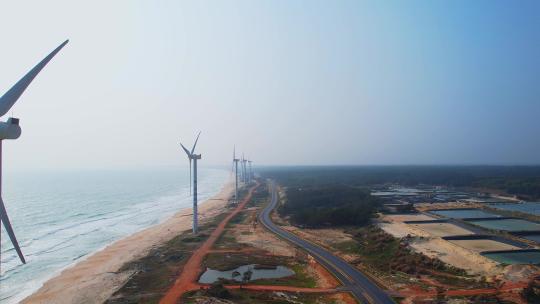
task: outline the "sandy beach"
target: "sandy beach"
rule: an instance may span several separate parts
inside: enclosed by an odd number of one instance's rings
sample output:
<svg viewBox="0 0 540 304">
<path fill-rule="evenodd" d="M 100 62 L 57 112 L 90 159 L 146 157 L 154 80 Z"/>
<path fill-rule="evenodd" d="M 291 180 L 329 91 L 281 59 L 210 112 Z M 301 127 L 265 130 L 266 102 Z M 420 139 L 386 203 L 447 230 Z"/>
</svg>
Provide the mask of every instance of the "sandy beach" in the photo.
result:
<svg viewBox="0 0 540 304">
<path fill-rule="evenodd" d="M 187 208 L 180 211 L 163 223 L 153 226 L 122 239 L 91 255 L 87 258 L 64 270 L 60 274 L 44 283 L 42 287 L 20 303 L 54 303 L 58 304 L 69 303 L 102 303 L 106 300 L 129 279 L 132 273 L 119 271 L 124 264 L 144 256 L 154 247 L 168 241 L 183 232 L 192 228 L 192 208 Z M 199 209 L 199 218 L 201 222 L 213 217 L 224 211 L 227 202 L 230 198 L 234 190 L 232 180 L 228 180 L 217 195 L 200 204 Z"/>
</svg>

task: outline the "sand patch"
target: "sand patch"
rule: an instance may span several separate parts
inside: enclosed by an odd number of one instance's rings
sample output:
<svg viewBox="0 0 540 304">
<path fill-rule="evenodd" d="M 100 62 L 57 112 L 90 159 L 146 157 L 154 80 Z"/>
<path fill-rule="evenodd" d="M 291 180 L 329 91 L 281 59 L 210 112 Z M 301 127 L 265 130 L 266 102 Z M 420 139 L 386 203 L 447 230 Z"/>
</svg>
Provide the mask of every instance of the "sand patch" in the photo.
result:
<svg viewBox="0 0 540 304">
<path fill-rule="evenodd" d="M 424 231 L 425 231 L 431 235 L 440 237 L 458 235 L 470 235 L 474 233 L 466 229 L 460 227 L 456 225 L 448 223 L 424 223 L 422 224 L 408 224 Z"/>
<path fill-rule="evenodd" d="M 287 242 L 277 237 L 273 234 L 269 232 L 259 224 L 255 229 L 252 225 L 236 225 L 233 233 L 235 238 L 238 243 L 247 245 L 270 252 L 275 255 L 286 256 L 291 257 L 295 256 L 295 248 Z"/>
<path fill-rule="evenodd" d="M 456 267 L 461 268 L 467 271 L 471 274 L 492 275 L 499 273 L 500 269 L 497 263 L 472 251 L 456 245 L 439 238 L 434 238 L 432 239 L 422 239 L 416 240 L 410 243 L 410 246 L 417 251 L 422 253 L 430 257 L 435 257 L 446 263 Z"/>
<path fill-rule="evenodd" d="M 488 251 L 501 250 L 511 250 L 518 249 L 518 247 L 504 243 L 488 239 L 478 239 L 474 240 L 451 240 L 449 241 L 457 245 L 476 252 Z"/>
<path fill-rule="evenodd" d="M 382 218 L 383 221 L 399 222 L 410 221 L 415 221 L 432 220 L 436 218 L 423 214 L 390 214 L 388 215 L 384 215 Z"/>
<path fill-rule="evenodd" d="M 400 222 L 393 222 L 391 223 L 378 223 L 378 226 L 386 232 L 396 238 L 401 238 L 405 237 L 409 235 L 412 236 L 429 237 L 428 233 L 422 230 Z"/>
</svg>

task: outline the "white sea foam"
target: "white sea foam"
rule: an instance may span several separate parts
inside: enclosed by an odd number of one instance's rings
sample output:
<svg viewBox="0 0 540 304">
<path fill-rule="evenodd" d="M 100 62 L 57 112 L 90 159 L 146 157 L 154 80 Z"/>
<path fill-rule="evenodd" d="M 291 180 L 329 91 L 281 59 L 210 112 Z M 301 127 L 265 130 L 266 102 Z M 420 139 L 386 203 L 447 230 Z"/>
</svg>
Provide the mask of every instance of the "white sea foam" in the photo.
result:
<svg viewBox="0 0 540 304">
<path fill-rule="evenodd" d="M 162 170 L 128 171 L 57 172 L 7 173 L 4 179 L 4 199 L 12 223 L 23 252 L 27 260 L 27 264 L 22 266 L 6 234 L 2 235 L 0 291 L 0 303 L 15 303 L 35 291 L 47 280 L 66 268 L 115 241 L 162 221 L 181 209 L 192 206 L 189 191 L 188 171 L 177 169 L 164 169 Z M 199 169 L 199 202 L 208 199 L 219 191 L 228 177 L 227 171 L 219 169 Z"/>
</svg>

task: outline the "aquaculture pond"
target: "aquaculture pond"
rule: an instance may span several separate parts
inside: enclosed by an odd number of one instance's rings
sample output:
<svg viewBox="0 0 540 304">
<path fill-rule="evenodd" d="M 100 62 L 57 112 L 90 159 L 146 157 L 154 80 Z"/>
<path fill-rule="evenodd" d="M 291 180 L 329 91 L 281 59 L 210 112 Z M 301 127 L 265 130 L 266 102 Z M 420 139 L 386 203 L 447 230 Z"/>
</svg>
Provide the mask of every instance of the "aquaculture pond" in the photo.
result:
<svg viewBox="0 0 540 304">
<path fill-rule="evenodd" d="M 532 235 L 528 235 L 522 236 L 523 238 L 534 241 L 540 243 L 540 234 L 534 234 Z"/>
<path fill-rule="evenodd" d="M 520 219 L 499 219 L 497 220 L 469 220 L 469 222 L 473 224 L 484 228 L 493 230 L 510 231 L 535 231 L 540 230 L 540 224 Z"/>
<path fill-rule="evenodd" d="M 466 218 L 491 218 L 500 217 L 499 215 L 491 213 L 478 209 L 457 209 L 455 210 L 436 210 L 430 211 L 431 213 L 450 218 L 455 218 L 459 219 Z"/>
<path fill-rule="evenodd" d="M 250 271 L 252 272 L 250 282 L 258 279 L 270 279 L 287 277 L 295 274 L 295 272 L 288 268 L 283 266 L 267 267 L 263 267 L 253 264 L 248 265 L 244 265 L 234 269 L 225 271 L 221 271 L 208 268 L 201 276 L 198 283 L 209 284 L 214 283 L 220 279 L 233 280 L 239 282 L 243 281 L 244 273 Z"/>
<path fill-rule="evenodd" d="M 501 203 L 494 204 L 490 204 L 491 207 L 498 209 L 510 211 L 516 211 L 540 216 L 540 202 L 522 202 L 518 203 L 513 203 L 499 204 Z"/>
<path fill-rule="evenodd" d="M 503 264 L 540 264 L 540 251 L 509 251 L 507 252 L 490 252 L 482 253 L 482 255 Z"/>
</svg>

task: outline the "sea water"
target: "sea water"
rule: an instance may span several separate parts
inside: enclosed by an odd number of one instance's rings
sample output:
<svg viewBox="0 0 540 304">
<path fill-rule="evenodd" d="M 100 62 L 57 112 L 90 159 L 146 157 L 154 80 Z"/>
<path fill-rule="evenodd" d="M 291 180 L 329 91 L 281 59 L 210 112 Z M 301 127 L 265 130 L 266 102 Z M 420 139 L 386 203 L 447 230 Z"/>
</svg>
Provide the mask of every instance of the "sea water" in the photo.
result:
<svg viewBox="0 0 540 304">
<path fill-rule="evenodd" d="M 192 201 L 189 191 L 189 171 L 184 168 L 172 168 L 168 169 L 107 171 L 5 172 L 3 178 L 3 198 L 17 238 L 27 261 L 25 265 L 21 263 L 6 233 L 2 227 L 1 252 L 0 303 L 16 303 L 36 290 L 48 279 L 59 273 L 60 271 L 115 241 L 165 220 L 181 209 L 191 207 Z M 228 178 L 230 172 L 222 169 L 208 169 L 200 168 L 198 176 L 198 187 L 199 203 L 218 193 Z"/>
</svg>

